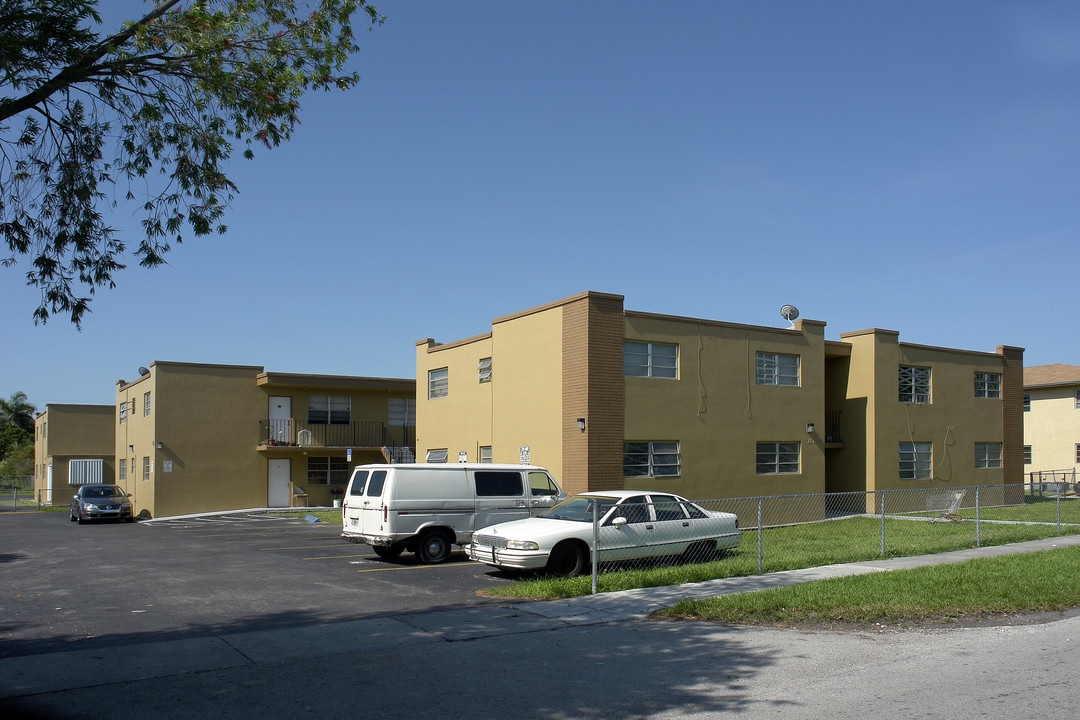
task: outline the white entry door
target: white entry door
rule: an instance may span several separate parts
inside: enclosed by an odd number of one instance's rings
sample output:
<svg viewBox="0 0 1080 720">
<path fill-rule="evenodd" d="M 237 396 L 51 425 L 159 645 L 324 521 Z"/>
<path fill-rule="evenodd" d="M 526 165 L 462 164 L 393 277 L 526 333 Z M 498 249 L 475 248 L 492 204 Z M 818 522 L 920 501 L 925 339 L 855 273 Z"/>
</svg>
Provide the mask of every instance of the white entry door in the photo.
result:
<svg viewBox="0 0 1080 720">
<path fill-rule="evenodd" d="M 268 459 L 268 484 L 267 507 L 291 507 L 291 500 L 290 481 L 291 463 L 290 459 Z"/>
<path fill-rule="evenodd" d="M 270 396 L 269 401 L 269 439 L 284 443 L 293 441 L 290 425 L 291 421 L 291 396 Z"/>
</svg>

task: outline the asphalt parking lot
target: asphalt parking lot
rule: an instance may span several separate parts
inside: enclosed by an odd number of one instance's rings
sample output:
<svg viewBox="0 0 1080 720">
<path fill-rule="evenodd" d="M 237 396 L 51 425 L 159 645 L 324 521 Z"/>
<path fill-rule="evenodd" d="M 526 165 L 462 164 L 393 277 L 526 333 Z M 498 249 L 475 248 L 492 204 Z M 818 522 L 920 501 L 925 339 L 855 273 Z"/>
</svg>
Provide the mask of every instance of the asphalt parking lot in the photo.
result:
<svg viewBox="0 0 1080 720">
<path fill-rule="evenodd" d="M 260 512 L 144 523 L 71 524 L 66 512 L 0 514 L 0 658 L 73 649 L 196 637 L 220 633 L 338 622 L 439 609 L 475 607 L 492 601 L 476 596 L 479 589 L 511 581 L 488 567 L 468 561 L 463 553 L 455 553 L 447 564 L 432 566 L 419 565 L 410 553 L 391 563 L 376 557 L 368 546 L 343 542 L 339 526 L 305 521 L 303 515 L 284 517 Z"/>
</svg>

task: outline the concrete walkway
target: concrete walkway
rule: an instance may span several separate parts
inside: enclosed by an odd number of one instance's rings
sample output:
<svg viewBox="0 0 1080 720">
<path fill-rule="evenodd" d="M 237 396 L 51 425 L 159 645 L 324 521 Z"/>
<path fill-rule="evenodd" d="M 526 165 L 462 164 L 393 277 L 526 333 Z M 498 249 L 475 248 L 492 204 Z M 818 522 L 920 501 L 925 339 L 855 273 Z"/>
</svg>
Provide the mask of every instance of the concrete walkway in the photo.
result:
<svg viewBox="0 0 1080 720">
<path fill-rule="evenodd" d="M 10 698 L 96 686 L 234 668 L 267 665 L 304 658 L 317 658 L 341 653 L 344 646 L 357 653 L 386 650 L 407 645 L 447 643 L 644 619 L 652 612 L 687 598 L 700 598 L 768 589 L 831 578 L 949 563 L 1080 545 L 1080 534 L 1008 545 L 966 550 L 930 555 L 835 565 L 683 585 L 614 592 L 554 601 L 508 603 L 504 605 L 423 613 L 263 631 L 257 631 L 0 659 L 0 698 Z"/>
</svg>

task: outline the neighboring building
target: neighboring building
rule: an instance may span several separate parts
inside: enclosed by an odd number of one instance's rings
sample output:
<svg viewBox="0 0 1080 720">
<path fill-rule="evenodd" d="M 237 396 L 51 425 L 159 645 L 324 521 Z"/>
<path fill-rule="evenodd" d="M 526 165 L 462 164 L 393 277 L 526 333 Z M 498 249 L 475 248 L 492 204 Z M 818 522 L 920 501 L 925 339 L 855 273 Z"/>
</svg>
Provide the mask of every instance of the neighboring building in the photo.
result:
<svg viewBox="0 0 1080 720">
<path fill-rule="evenodd" d="M 331 506 L 333 488 L 344 488 L 353 465 L 413 458 L 415 380 L 264 372 L 263 367 L 202 364 L 155 361 L 136 381 L 117 381 L 116 406 L 110 413 L 115 430 L 116 482 L 132 494 L 138 515 L 147 518 L 257 507 L 289 507 L 300 494 L 310 505 Z"/>
<path fill-rule="evenodd" d="M 1001 346 L 993 354 L 901 343 L 896 331 L 874 329 L 841 335 L 840 342 L 824 339 L 825 323 L 803 319 L 790 328 L 772 328 L 624 310 L 622 296 L 589 292 L 494 320 L 489 333 L 441 345 L 430 338 L 417 342 L 417 448 L 421 461 L 526 461 L 550 468 L 569 492 L 616 488 L 665 489 L 694 499 L 1018 483 L 1023 479 L 1022 348 Z"/>
<path fill-rule="evenodd" d="M 113 483 L 115 478 L 114 447 L 114 407 L 107 405 L 48 404 L 35 418 L 35 490 L 40 503 L 65 505 L 69 503 L 74 492 L 71 487 L 88 482 Z"/>
<path fill-rule="evenodd" d="M 1054 481 L 1050 475 L 1067 476 L 1069 482 L 1076 482 L 1075 473 L 1080 467 L 1080 366 L 1060 364 L 1025 367 L 1024 374 L 1024 395 L 1025 418 L 1024 427 L 1025 461 L 1028 472 L 1035 474 L 1039 480 Z"/>
</svg>

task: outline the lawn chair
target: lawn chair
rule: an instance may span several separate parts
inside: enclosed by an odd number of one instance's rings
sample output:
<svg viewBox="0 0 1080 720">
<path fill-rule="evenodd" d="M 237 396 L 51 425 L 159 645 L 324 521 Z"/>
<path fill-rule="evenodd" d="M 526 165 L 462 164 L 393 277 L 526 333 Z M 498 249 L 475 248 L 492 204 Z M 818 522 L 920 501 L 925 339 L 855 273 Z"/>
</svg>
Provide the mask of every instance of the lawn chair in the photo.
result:
<svg viewBox="0 0 1080 720">
<path fill-rule="evenodd" d="M 961 503 L 966 493 L 966 489 L 959 489 L 930 494 L 927 498 L 927 510 L 939 513 L 938 517 L 932 518 L 931 522 L 943 522 L 948 521 L 957 522 L 963 519 L 958 512 Z"/>
<path fill-rule="evenodd" d="M 292 498 L 291 507 L 308 507 L 308 495 L 305 488 L 289 483 L 292 487 Z"/>
</svg>

